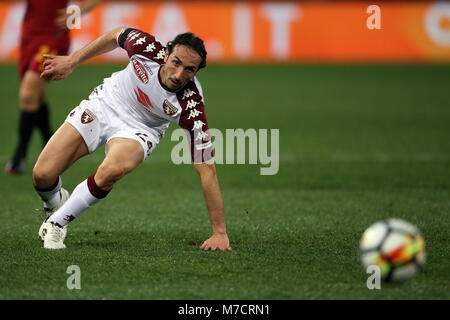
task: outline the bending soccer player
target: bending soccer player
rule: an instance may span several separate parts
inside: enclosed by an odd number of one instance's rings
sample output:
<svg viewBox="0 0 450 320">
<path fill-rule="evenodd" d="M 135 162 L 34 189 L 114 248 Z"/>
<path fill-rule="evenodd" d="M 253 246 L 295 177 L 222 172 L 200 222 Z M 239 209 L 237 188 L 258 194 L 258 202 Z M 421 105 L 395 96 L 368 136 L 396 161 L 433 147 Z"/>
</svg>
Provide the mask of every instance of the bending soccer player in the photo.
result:
<svg viewBox="0 0 450 320">
<path fill-rule="evenodd" d="M 120 46 L 127 51 L 130 61 L 125 69 L 114 73 L 92 92 L 90 96 L 70 112 L 63 124 L 52 137 L 40 155 L 33 170 L 33 184 L 43 202 L 48 215 L 39 230 L 39 236 L 44 240 L 44 249 L 65 249 L 64 241 L 69 223 L 92 205 L 105 198 L 116 182 L 133 170 L 151 154 L 171 122 L 178 123 L 190 137 L 191 153 L 195 168 L 199 175 L 213 233 L 200 247 L 206 250 L 231 250 L 226 230 L 223 203 L 214 165 L 212 144 L 210 139 L 201 86 L 195 76 L 200 69 L 206 66 L 206 51 L 202 40 L 191 33 L 180 34 L 165 47 L 150 34 L 131 28 L 117 28 L 103 35 L 78 51 L 68 56 L 46 55 L 41 78 L 58 80 L 66 78 L 79 63 Z M 96 172 L 78 185 L 70 196 L 62 186 L 60 175 L 78 159 L 94 151 L 106 142 L 106 155 Z"/>
</svg>

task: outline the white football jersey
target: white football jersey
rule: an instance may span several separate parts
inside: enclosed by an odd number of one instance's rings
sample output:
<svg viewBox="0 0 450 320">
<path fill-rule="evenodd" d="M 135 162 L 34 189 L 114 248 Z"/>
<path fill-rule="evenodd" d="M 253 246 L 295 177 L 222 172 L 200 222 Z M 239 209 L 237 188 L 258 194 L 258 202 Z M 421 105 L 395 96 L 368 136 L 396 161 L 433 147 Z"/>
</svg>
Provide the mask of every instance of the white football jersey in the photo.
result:
<svg viewBox="0 0 450 320">
<path fill-rule="evenodd" d="M 99 88 L 105 97 L 113 106 L 116 112 L 122 117 L 131 117 L 147 127 L 161 138 L 171 122 L 176 123 L 188 132 L 191 145 L 191 156 L 195 163 L 211 160 L 213 154 L 212 145 L 209 133 L 201 85 L 195 77 L 182 88 L 175 92 L 166 87 L 161 81 L 160 74 L 161 67 L 164 63 L 165 47 L 150 34 L 136 29 L 128 28 L 123 30 L 118 37 L 117 41 L 121 47 L 127 51 L 130 61 L 125 69 L 114 73 L 110 77 L 105 79 L 103 85 Z"/>
</svg>

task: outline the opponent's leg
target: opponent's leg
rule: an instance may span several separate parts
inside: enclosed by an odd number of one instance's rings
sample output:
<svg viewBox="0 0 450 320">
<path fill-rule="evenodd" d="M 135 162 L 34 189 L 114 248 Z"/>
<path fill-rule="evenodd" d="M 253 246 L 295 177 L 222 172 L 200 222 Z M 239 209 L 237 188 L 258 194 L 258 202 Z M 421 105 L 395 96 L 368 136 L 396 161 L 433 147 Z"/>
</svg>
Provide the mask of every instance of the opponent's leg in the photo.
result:
<svg viewBox="0 0 450 320">
<path fill-rule="evenodd" d="M 63 242 L 63 238 L 59 233 L 61 229 L 87 209 L 95 204 L 105 197 L 113 187 L 114 184 L 126 174 L 134 170 L 144 159 L 144 151 L 140 143 L 133 139 L 121 138 L 114 138 L 109 141 L 107 145 L 107 155 L 95 174 L 92 175 L 82 182 L 75 188 L 67 202 L 50 217 L 46 222 L 51 233 L 56 226 L 55 235 L 48 239 L 45 236 L 44 247 L 50 249 L 56 249 L 65 248 Z"/>
<path fill-rule="evenodd" d="M 49 106 L 47 101 L 43 98 L 38 111 L 37 122 L 36 124 L 41 134 L 43 142 L 43 146 L 47 145 L 46 144 L 50 139 L 53 133 L 50 123 L 50 111 Z"/>
<path fill-rule="evenodd" d="M 45 88 L 46 84 L 44 80 L 40 78 L 38 73 L 32 70 L 28 70 L 22 79 L 19 94 L 19 103 L 21 112 L 19 120 L 19 141 L 13 157 L 8 163 L 5 169 L 6 173 L 13 175 L 17 174 L 21 174 L 25 171 L 27 150 L 32 134 L 33 128 L 38 124 L 39 116 L 39 109 L 43 92 L 45 92 Z"/>
<path fill-rule="evenodd" d="M 46 84 L 41 89 L 39 100 L 39 107 L 37 113 L 36 122 L 36 126 L 39 130 L 41 134 L 43 142 L 43 147 L 49 141 L 53 133 L 50 123 L 50 110 L 49 105 L 47 101 L 46 94 Z"/>
</svg>

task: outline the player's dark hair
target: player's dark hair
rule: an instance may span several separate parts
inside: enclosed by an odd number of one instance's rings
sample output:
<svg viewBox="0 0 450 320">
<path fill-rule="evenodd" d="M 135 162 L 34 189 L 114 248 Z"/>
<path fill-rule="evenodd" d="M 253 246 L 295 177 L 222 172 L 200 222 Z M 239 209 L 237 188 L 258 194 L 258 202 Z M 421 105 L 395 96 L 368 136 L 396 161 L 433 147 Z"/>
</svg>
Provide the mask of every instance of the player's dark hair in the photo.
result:
<svg viewBox="0 0 450 320">
<path fill-rule="evenodd" d="M 191 48 L 199 54 L 201 58 L 201 63 L 200 61 L 199 69 L 206 67 L 206 60 L 207 52 L 205 48 L 203 40 L 199 38 L 190 32 L 186 32 L 188 33 L 183 33 L 176 36 L 172 41 L 168 42 L 167 47 L 169 54 L 170 55 L 176 45 L 183 45 L 187 46 Z"/>
</svg>

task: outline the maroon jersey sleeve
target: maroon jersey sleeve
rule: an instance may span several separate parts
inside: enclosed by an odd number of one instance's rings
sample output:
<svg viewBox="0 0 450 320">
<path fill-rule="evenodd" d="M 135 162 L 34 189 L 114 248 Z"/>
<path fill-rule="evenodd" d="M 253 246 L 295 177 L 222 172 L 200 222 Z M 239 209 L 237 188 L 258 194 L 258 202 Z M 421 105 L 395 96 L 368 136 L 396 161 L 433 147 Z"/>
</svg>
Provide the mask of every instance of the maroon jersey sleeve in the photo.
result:
<svg viewBox="0 0 450 320">
<path fill-rule="evenodd" d="M 123 29 L 117 38 L 119 46 L 126 50 L 130 59 L 133 55 L 138 54 L 148 58 L 160 64 L 164 64 L 165 48 L 160 42 L 156 40 L 154 36 L 140 30 L 132 28 Z"/>
<path fill-rule="evenodd" d="M 213 159 L 213 147 L 210 134 L 202 95 L 193 81 L 177 93 L 177 97 L 182 109 L 179 121 L 179 126 L 184 129 L 190 140 L 190 144 L 191 156 L 194 163 L 201 163 L 209 161 Z"/>
</svg>

